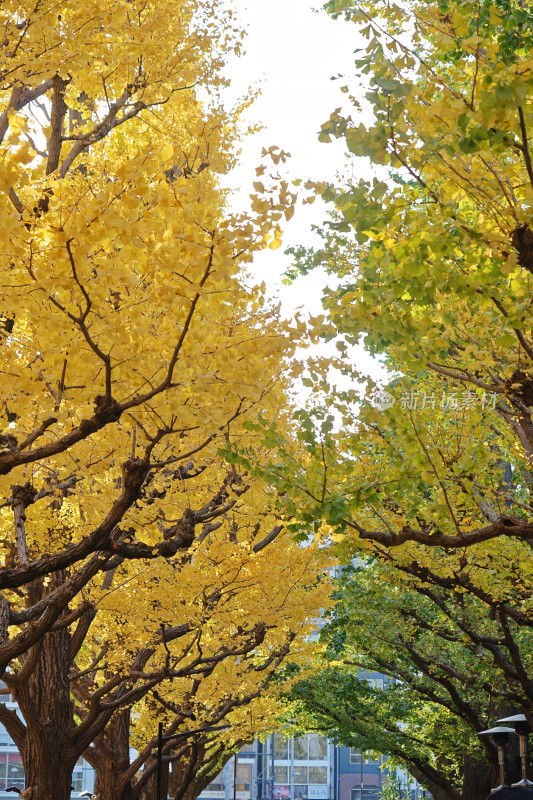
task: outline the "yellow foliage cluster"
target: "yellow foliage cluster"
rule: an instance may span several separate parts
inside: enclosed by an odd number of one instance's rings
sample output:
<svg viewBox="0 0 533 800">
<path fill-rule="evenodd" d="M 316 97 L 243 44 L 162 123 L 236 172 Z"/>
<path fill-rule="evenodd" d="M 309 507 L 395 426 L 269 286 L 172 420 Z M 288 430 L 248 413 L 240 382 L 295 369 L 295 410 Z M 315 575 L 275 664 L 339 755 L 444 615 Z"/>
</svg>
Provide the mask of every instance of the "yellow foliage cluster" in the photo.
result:
<svg viewBox="0 0 533 800">
<path fill-rule="evenodd" d="M 226 697 L 254 703 L 290 650 L 302 661 L 313 618 L 326 601 L 328 583 L 319 578 L 324 563 L 316 544 L 302 549 L 284 531 L 269 486 L 224 459 L 238 445 L 261 453 L 261 441 L 248 425 L 260 414 L 286 425 L 287 391 L 296 347 L 305 343 L 304 325 L 286 323 L 245 273 L 255 250 L 281 244 L 280 220 L 291 217 L 295 198 L 274 168 L 286 155 L 271 147 L 248 214 L 229 214 L 217 179 L 234 165 L 241 128 L 239 114 L 248 101 L 230 110 L 222 103 L 223 68 L 229 53 L 239 53 L 242 35 L 225 0 L 176 1 L 128 0 L 66 4 L 5 2 L 0 10 L 0 238 L 2 259 L 0 289 L 0 409 L 4 427 L 0 439 L 0 524 L 2 609 L 6 628 L 0 654 L 14 691 L 24 686 L 36 708 L 56 689 L 30 677 L 68 630 L 72 644 L 69 658 L 63 651 L 64 679 L 72 678 L 73 707 L 68 747 L 79 755 L 110 720 L 109 709 L 128 708 L 160 682 L 174 708 L 187 708 L 208 721 Z M 149 737 L 153 702 L 147 701 L 136 717 L 141 737 Z"/>
</svg>

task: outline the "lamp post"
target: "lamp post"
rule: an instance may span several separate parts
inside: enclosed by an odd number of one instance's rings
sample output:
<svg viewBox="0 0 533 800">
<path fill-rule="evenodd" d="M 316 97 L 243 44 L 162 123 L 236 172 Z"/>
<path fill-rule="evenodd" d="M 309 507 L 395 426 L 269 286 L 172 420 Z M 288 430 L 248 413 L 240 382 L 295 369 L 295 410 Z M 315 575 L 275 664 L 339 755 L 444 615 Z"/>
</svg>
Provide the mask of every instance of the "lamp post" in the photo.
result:
<svg viewBox="0 0 533 800">
<path fill-rule="evenodd" d="M 531 728 L 524 713 L 498 720 L 498 723 L 508 724 L 513 726 L 516 733 L 519 737 L 520 745 L 520 754 L 522 779 L 511 786 L 516 787 L 533 788 L 533 783 L 527 779 L 527 741 L 529 733 L 531 733 Z"/>
<path fill-rule="evenodd" d="M 163 736 L 163 723 L 160 722 L 158 727 L 157 756 L 156 789 L 156 799 L 161 800 L 162 768 L 162 749 L 165 742 L 176 740 L 182 738 L 187 738 L 198 733 L 206 733 L 230 729 L 230 725 L 204 727 L 165 736 Z"/>
<path fill-rule="evenodd" d="M 505 784 L 504 755 L 504 748 L 508 743 L 510 738 L 510 734 L 515 733 L 514 728 L 503 726 L 498 726 L 478 733 L 477 736 L 487 736 L 492 737 L 498 749 L 498 759 L 501 785 L 491 790 L 493 792 L 502 788 Z"/>
</svg>

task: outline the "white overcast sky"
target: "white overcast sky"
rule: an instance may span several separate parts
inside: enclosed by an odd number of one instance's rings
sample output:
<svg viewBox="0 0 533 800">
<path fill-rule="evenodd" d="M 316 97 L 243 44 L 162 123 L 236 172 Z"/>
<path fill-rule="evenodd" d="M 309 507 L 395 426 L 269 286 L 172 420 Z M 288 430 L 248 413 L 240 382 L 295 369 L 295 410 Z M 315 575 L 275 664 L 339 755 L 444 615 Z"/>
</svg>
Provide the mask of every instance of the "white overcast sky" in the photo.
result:
<svg viewBox="0 0 533 800">
<path fill-rule="evenodd" d="M 250 111 L 250 120 L 260 121 L 265 128 L 244 143 L 240 167 L 231 177 L 231 184 L 241 192 L 240 200 L 246 202 L 246 196 L 251 190 L 262 148 L 276 145 L 292 154 L 287 167 L 289 176 L 322 180 L 333 179 L 337 172 L 343 173 L 346 168 L 345 150 L 341 140 L 327 144 L 318 142 L 318 132 L 333 110 L 341 105 L 346 97 L 339 91 L 343 81 L 330 79 L 338 74 L 350 76 L 353 72 L 354 50 L 366 44 L 352 23 L 332 19 L 323 11 L 315 12 L 321 5 L 320 0 L 238 0 L 241 19 L 247 27 L 246 55 L 232 66 L 230 74 L 236 93 L 240 94 L 249 86 L 261 86 L 261 94 Z M 320 271 L 300 279 L 290 287 L 282 286 L 281 278 L 290 261 L 283 251 L 290 245 L 318 243 L 310 225 L 323 223 L 327 209 L 321 201 L 313 205 L 299 206 L 294 217 L 286 226 L 282 248 L 275 251 L 266 250 L 255 258 L 255 274 L 281 300 L 285 314 L 289 316 L 299 307 L 312 314 L 320 314 L 322 289 L 327 279 Z M 358 366 L 376 377 L 385 373 L 359 346 L 352 351 Z M 358 160 L 357 169 L 366 170 L 363 160 Z"/>
<path fill-rule="evenodd" d="M 322 11 L 317 13 L 312 9 L 320 6 L 320 0 L 239 0 L 239 11 L 242 22 L 247 26 L 246 53 L 231 69 L 231 79 L 238 94 L 250 86 L 260 86 L 261 94 L 250 111 L 249 119 L 262 122 L 264 129 L 244 143 L 240 167 L 232 177 L 231 183 L 249 194 L 262 149 L 275 144 L 292 155 L 286 167 L 288 175 L 295 178 L 331 179 L 346 167 L 343 142 L 319 143 L 317 138 L 320 127 L 344 98 L 340 91 L 341 81 L 331 81 L 331 75 L 351 73 L 353 69 L 354 51 L 360 42 L 355 25 L 331 18 Z M 283 251 L 287 245 L 312 244 L 311 224 L 324 221 L 326 210 L 322 203 L 300 207 L 286 227 L 282 249 L 263 253 L 256 261 L 257 275 L 273 289 L 280 286 L 280 276 L 289 263 Z M 280 289 L 280 295 L 287 311 L 303 302 L 312 313 L 320 312 L 320 285 L 324 280 L 323 276 L 315 275 L 299 281 L 296 287 Z"/>
</svg>

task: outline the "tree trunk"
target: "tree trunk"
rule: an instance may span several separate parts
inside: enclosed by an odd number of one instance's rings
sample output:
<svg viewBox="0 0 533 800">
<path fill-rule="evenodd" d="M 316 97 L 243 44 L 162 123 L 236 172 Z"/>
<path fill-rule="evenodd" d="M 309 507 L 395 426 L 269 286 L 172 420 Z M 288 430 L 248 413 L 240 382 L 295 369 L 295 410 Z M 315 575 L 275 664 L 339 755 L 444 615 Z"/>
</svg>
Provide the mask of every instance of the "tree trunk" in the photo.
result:
<svg viewBox="0 0 533 800">
<path fill-rule="evenodd" d="M 219 764 L 214 776 L 212 770 L 206 769 L 199 778 L 198 773 L 199 766 L 203 764 L 205 759 L 205 748 L 203 743 L 193 742 L 187 755 L 172 763 L 169 783 L 170 795 L 176 800 L 194 800 L 213 779 L 222 768 Z"/>
<path fill-rule="evenodd" d="M 129 742 L 130 710 L 126 709 L 115 714 L 103 733 L 95 743 L 94 748 L 98 755 L 98 760 L 94 765 L 96 769 L 95 795 L 101 800 L 133 800 L 134 793 L 131 781 L 125 781 L 124 777 L 130 767 Z"/>
<path fill-rule="evenodd" d="M 134 795 L 132 786 L 129 782 L 125 785 L 120 781 L 121 775 L 115 768 L 107 771 L 98 772 L 95 784 L 95 795 L 101 800 L 133 800 Z"/>
<path fill-rule="evenodd" d="M 27 727 L 24 745 L 21 752 L 25 775 L 26 788 L 31 787 L 32 792 L 27 795 L 34 800 L 70 800 L 72 773 L 77 757 L 70 747 L 70 740 L 73 730 L 72 707 L 69 680 L 70 658 L 70 636 L 67 628 L 46 635 L 41 642 L 31 649 L 22 661 L 22 672 L 25 666 L 32 667 L 27 680 L 21 682 L 17 688 L 17 699 Z"/>
<path fill-rule="evenodd" d="M 430 792 L 433 800 L 458 800 L 450 794 L 444 787 L 433 780 L 430 777 L 415 766 L 410 763 L 408 766 L 409 773 L 426 789 Z"/>
<path fill-rule="evenodd" d="M 138 795 L 139 800 L 155 800 L 157 792 L 156 791 L 156 775 L 154 772 L 147 781 L 143 787 Z"/>
<path fill-rule="evenodd" d="M 491 766 L 484 760 L 475 760 L 470 756 L 465 756 L 463 767 L 463 775 L 462 800 L 485 800 L 488 796 L 491 790 Z"/>
<path fill-rule="evenodd" d="M 30 736 L 22 756 L 25 773 L 25 781 L 26 789 L 31 786 L 31 791 L 26 794 L 27 800 L 69 800 L 71 793 L 72 772 L 76 761 L 63 759 L 61 747 L 54 750 L 49 741 L 43 742 L 42 739 Z"/>
<path fill-rule="evenodd" d="M 483 759 L 474 759 L 468 755 L 464 757 L 462 789 L 458 790 L 461 800 L 486 800 L 491 790 L 491 778 L 494 771 L 493 766 Z M 431 794 L 434 800 L 456 800 L 444 786 L 433 780 L 425 773 L 410 764 L 409 771 Z"/>
</svg>

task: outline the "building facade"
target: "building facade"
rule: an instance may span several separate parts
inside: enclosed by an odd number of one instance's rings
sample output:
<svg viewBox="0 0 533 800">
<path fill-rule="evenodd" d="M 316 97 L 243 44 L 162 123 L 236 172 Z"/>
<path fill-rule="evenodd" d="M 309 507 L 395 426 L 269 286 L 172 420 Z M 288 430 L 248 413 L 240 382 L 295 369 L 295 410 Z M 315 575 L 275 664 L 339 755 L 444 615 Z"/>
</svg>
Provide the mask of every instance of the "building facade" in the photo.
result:
<svg viewBox="0 0 533 800">
<path fill-rule="evenodd" d="M 230 760 L 216 779 L 200 794 L 200 800 L 377 800 L 381 794 L 386 776 L 381 757 L 362 754 L 354 748 L 336 746 L 323 735 L 312 733 L 301 737 L 285 737 L 280 734 L 273 734 L 264 743 L 256 742 L 239 752 L 235 758 Z"/>
</svg>

